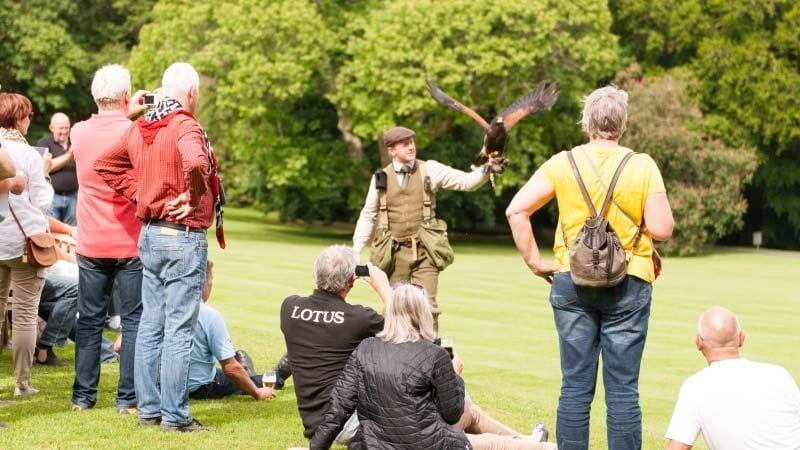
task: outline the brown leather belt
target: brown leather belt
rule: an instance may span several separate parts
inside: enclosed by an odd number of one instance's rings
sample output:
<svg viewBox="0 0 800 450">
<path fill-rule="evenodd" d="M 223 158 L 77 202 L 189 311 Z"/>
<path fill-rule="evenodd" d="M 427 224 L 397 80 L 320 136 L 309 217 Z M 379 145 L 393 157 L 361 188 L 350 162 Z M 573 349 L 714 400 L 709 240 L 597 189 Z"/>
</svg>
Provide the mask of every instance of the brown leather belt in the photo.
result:
<svg viewBox="0 0 800 450">
<path fill-rule="evenodd" d="M 418 249 L 423 247 L 422 242 L 418 240 L 418 236 L 414 235 L 416 236 L 412 236 L 394 240 L 402 247 L 411 248 L 413 254 L 413 258 L 415 261 L 418 257 Z"/>
<path fill-rule="evenodd" d="M 149 225 L 163 227 L 186 232 L 201 233 L 205 233 L 206 231 L 205 229 L 192 227 L 176 223 L 163 220 L 149 220 L 148 223 Z"/>
</svg>

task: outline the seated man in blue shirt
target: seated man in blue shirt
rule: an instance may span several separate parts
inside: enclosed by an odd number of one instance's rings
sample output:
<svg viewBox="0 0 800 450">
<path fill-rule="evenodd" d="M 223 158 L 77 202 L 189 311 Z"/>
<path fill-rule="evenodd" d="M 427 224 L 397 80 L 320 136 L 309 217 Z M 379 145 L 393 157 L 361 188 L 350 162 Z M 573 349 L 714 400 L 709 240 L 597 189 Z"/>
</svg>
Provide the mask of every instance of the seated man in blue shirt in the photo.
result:
<svg viewBox="0 0 800 450">
<path fill-rule="evenodd" d="M 195 331 L 188 382 L 189 398 L 196 399 L 221 398 L 226 396 L 247 394 L 258 400 L 268 400 L 275 397 L 275 391 L 270 388 L 261 387 L 261 376 L 255 374 L 250 360 L 243 351 L 235 352 L 223 318 L 220 313 L 206 304 L 210 296 L 213 284 L 213 262 L 207 261 L 206 277 L 202 297 L 204 303 L 200 306 Z M 215 367 L 218 360 L 222 368 Z M 245 368 L 241 362 L 250 367 Z"/>
</svg>

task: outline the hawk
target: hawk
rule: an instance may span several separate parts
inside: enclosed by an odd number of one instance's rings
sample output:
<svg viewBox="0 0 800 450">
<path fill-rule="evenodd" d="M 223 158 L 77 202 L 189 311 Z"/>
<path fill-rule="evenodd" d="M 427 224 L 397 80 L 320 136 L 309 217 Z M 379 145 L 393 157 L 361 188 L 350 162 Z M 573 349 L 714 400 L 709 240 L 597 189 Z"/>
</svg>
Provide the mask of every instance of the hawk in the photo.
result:
<svg viewBox="0 0 800 450">
<path fill-rule="evenodd" d="M 485 130 L 484 145 L 474 161 L 475 166 L 482 165 L 491 158 L 502 157 L 506 146 L 509 131 L 524 117 L 550 108 L 554 105 L 559 95 L 556 82 L 540 81 L 532 91 L 507 107 L 489 123 L 472 109 L 457 101 L 445 93 L 431 80 L 427 78 L 427 84 L 430 94 L 438 104 L 448 107 L 466 114 Z"/>
</svg>

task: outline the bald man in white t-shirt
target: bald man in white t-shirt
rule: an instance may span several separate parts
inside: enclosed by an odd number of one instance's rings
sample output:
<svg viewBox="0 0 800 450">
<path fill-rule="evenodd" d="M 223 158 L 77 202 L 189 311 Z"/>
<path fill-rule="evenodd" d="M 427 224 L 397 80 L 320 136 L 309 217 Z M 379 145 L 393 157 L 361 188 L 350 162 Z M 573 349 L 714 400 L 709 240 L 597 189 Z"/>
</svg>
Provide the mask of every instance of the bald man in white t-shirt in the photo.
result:
<svg viewBox="0 0 800 450">
<path fill-rule="evenodd" d="M 701 316 L 695 341 L 698 349 L 708 361 L 708 366 L 685 381 L 682 387 L 666 434 L 668 450 L 682 450 L 691 449 L 699 433 L 703 433 L 705 440 L 711 450 L 800 450 L 800 390 L 791 375 L 783 368 L 776 365 L 752 362 L 739 356 L 739 351 L 746 338 L 734 313 L 722 307 L 716 306 L 709 309 Z"/>
</svg>

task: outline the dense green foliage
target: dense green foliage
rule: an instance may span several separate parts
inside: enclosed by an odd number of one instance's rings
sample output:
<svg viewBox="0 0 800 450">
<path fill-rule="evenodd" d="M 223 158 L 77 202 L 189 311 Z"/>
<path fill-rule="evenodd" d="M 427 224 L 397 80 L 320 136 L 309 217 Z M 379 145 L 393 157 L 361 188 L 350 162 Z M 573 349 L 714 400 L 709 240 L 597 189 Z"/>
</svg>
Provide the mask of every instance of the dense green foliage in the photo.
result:
<svg viewBox="0 0 800 450">
<path fill-rule="evenodd" d="M 680 0 L 535 1 L 333 0 L 102 0 L 93 2 L 0 0 L 0 61 L 0 83 L 5 91 L 23 92 L 33 100 L 37 113 L 34 140 L 54 110 L 66 110 L 75 121 L 85 118 L 93 109 L 88 90 L 93 72 L 105 63 L 124 62 L 132 69 L 135 89 L 157 87 L 164 68 L 178 59 L 194 63 L 202 74 L 200 120 L 205 124 L 221 158 L 222 171 L 234 202 L 279 212 L 282 219 L 353 221 L 362 203 L 370 173 L 388 161 L 377 140 L 381 131 L 397 123 L 416 129 L 419 154 L 466 170 L 482 142 L 482 131 L 464 115 L 436 105 L 424 89 L 428 76 L 450 94 L 490 118 L 542 79 L 558 80 L 562 95 L 552 111 L 524 119 L 513 131 L 507 154 L 513 163 L 493 191 L 487 186 L 472 194 L 441 192 L 439 213 L 455 230 L 506 230 L 502 211 L 515 191 L 548 156 L 585 140 L 577 125 L 583 95 L 613 79 L 616 72 L 636 60 L 644 73 L 641 85 L 632 85 L 631 108 L 654 113 L 650 121 L 640 122 L 638 138 L 648 140 L 647 153 L 667 156 L 675 145 L 686 149 L 669 157 L 670 167 L 691 166 L 696 159 L 730 168 L 737 175 L 722 195 L 720 174 L 694 169 L 689 191 L 671 191 L 687 183 L 685 174 L 664 167 L 679 220 L 679 238 L 668 249 L 683 253 L 694 252 L 728 235 L 728 241 L 763 228 L 768 246 L 800 246 L 800 85 L 800 5 L 790 0 L 765 2 Z M 636 96 L 655 94 L 671 82 L 660 76 L 679 67 L 692 80 L 679 105 L 659 111 Z M 711 190 L 731 201 L 729 208 L 713 207 L 698 194 Z M 758 169 L 751 175 L 750 148 L 758 154 Z M 552 222 L 552 208 L 538 223 Z M 674 142 L 656 138 L 665 132 Z"/>
<path fill-rule="evenodd" d="M 664 178 L 676 224 L 672 239 L 659 248 L 668 252 L 684 255 L 696 253 L 742 226 L 742 218 L 747 206 L 742 194 L 744 184 L 750 180 L 756 166 L 756 155 L 748 148 L 736 149 L 728 148 L 721 140 L 712 139 L 697 129 L 704 123 L 699 110 L 693 106 L 688 92 L 690 80 L 687 74 L 679 72 L 674 75 L 667 75 L 640 80 L 629 78 L 622 84 L 635 101 L 630 105 L 628 130 L 624 139 L 625 145 L 649 154 L 656 160 Z"/>
<path fill-rule="evenodd" d="M 763 228 L 767 245 L 800 247 L 800 101 L 800 3 L 792 0 L 762 1 L 732 1 L 670 0 L 659 2 L 643 0 L 612 0 L 611 4 L 616 16 L 615 31 L 628 38 L 623 41 L 636 58 L 643 62 L 647 71 L 657 71 L 676 66 L 686 66 L 701 80 L 696 90 L 700 107 L 706 114 L 709 131 L 733 146 L 747 145 L 758 149 L 761 163 L 749 194 L 748 232 Z"/>
<path fill-rule="evenodd" d="M 89 2 L 77 2 L 69 0 L 0 0 L 0 65 L 0 81 L 3 91 L 23 93 L 33 101 L 37 125 L 46 125 L 52 113 L 61 109 L 69 112 L 73 119 L 86 117 L 94 108 L 91 98 L 87 93 L 94 71 L 103 64 L 124 63 L 127 59 L 130 48 L 134 45 L 141 25 L 150 19 L 149 11 L 156 0 L 100 0 Z"/>
<path fill-rule="evenodd" d="M 284 218 L 351 219 L 361 204 L 371 169 L 385 162 L 377 141 L 381 131 L 399 122 L 417 129 L 423 157 L 441 160 L 465 168 L 480 147 L 482 131 L 461 115 L 437 106 L 425 91 L 425 76 L 435 79 L 446 89 L 490 117 L 529 89 L 535 81 L 546 78 L 559 80 L 565 93 L 557 109 L 568 114 L 550 114 L 542 119 L 530 119 L 515 130 L 515 170 L 502 179 L 501 186 L 517 186 L 531 171 L 535 161 L 547 157 L 553 144 L 564 146 L 579 137 L 570 122 L 579 109 L 577 92 L 587 91 L 599 80 L 612 74 L 617 64 L 616 39 L 609 31 L 612 17 L 602 2 L 590 2 L 591 19 L 568 3 L 552 9 L 546 2 L 523 3 L 508 1 L 493 5 L 472 2 L 398 1 L 379 7 L 354 2 L 348 9 L 329 3 L 236 0 L 219 9 L 215 2 L 160 2 L 153 13 L 157 20 L 144 27 L 130 61 L 136 79 L 148 86 L 157 83 L 159 71 L 171 61 L 185 59 L 197 65 L 206 83 L 202 115 L 230 171 L 236 198 L 279 210 Z M 495 198 L 490 190 L 473 195 L 452 195 L 441 202 L 440 214 L 460 228 L 495 224 Z M 241 27 L 241 17 L 251 17 L 247 27 Z"/>
</svg>

